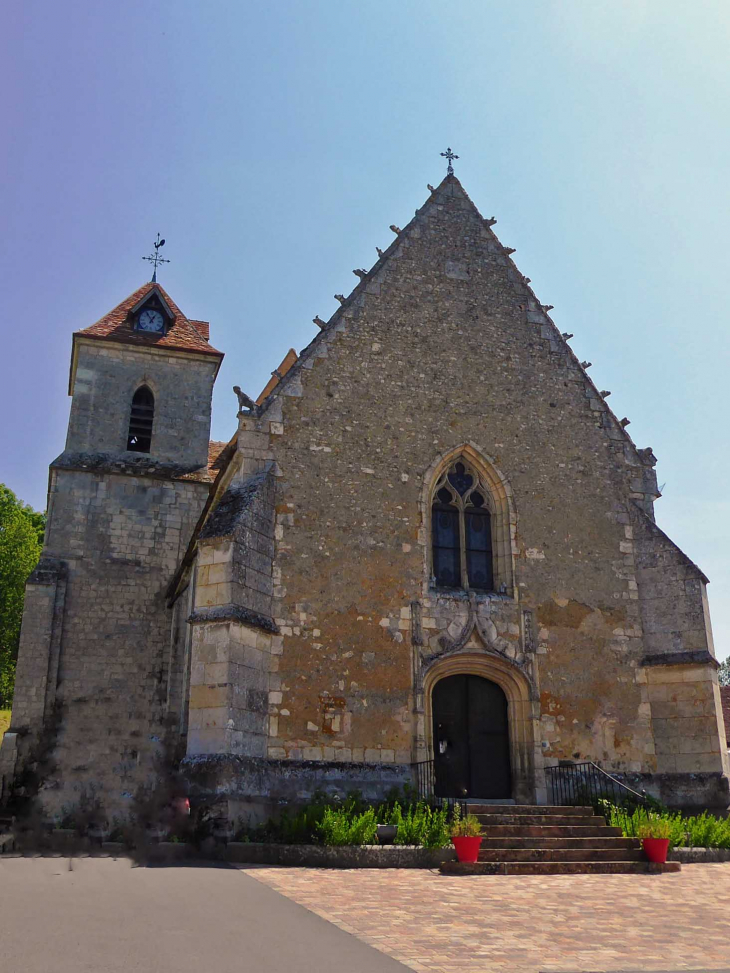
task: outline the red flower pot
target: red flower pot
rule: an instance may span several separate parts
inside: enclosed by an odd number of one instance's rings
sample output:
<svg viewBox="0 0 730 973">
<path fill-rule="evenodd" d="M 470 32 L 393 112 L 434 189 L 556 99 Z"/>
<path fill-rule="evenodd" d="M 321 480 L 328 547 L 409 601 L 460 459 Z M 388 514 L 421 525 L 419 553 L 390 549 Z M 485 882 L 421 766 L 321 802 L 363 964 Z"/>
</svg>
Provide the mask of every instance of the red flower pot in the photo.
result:
<svg viewBox="0 0 730 973">
<path fill-rule="evenodd" d="M 459 862 L 467 862 L 472 863 L 477 862 L 480 847 L 482 839 L 481 836 L 463 836 L 459 837 L 452 837 L 452 842 L 456 851 L 457 857 Z"/>
<path fill-rule="evenodd" d="M 668 851 L 670 839 L 656 838 L 644 838 L 642 841 L 642 846 L 645 854 L 650 862 L 659 863 L 666 863 Z"/>
</svg>

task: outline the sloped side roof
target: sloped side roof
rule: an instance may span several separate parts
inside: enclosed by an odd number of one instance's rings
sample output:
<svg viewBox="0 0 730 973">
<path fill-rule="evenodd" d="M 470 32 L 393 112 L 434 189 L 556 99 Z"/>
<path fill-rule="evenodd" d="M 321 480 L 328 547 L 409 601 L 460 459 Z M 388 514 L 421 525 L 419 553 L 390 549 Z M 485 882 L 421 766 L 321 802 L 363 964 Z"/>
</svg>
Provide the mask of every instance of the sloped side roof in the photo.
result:
<svg viewBox="0 0 730 973">
<path fill-rule="evenodd" d="M 708 578 L 695 562 L 650 518 L 638 503 L 633 502 L 630 509 L 634 519 L 634 523 L 640 523 L 649 534 L 675 552 L 682 562 L 696 573 L 700 580 L 706 584 L 710 583 Z"/>
<path fill-rule="evenodd" d="M 283 377 L 287 374 L 298 359 L 297 352 L 291 347 L 277 369 L 272 372 L 272 377 L 256 400 L 256 405 L 261 405 L 268 396 L 276 387 Z"/>
<path fill-rule="evenodd" d="M 233 533 L 242 516 L 266 482 L 268 473 L 262 472 L 250 476 L 241 484 L 229 487 L 220 499 L 209 517 L 198 534 L 198 539 L 215 538 L 227 536 Z"/>
<path fill-rule="evenodd" d="M 74 333 L 74 338 L 79 337 L 105 340 L 149 347 L 159 347 L 212 355 L 222 359 L 223 353 L 212 347 L 207 339 L 209 328 L 207 322 L 189 321 L 159 283 L 147 282 L 94 324 Z M 136 331 L 131 313 L 134 308 L 155 290 L 170 309 L 173 316 L 173 322 L 164 334 L 158 334 Z"/>
</svg>

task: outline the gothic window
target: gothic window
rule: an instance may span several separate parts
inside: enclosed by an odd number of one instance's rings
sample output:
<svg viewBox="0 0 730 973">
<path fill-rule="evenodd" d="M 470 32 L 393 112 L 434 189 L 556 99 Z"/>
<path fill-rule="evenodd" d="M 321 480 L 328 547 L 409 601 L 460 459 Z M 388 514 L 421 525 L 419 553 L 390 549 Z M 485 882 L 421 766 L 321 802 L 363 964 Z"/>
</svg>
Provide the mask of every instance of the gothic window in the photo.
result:
<svg viewBox="0 0 730 973">
<path fill-rule="evenodd" d="M 134 394 L 132 402 L 127 444 L 127 450 L 145 453 L 150 453 L 154 412 L 154 395 L 147 386 L 141 386 Z"/>
<path fill-rule="evenodd" d="M 489 591 L 494 590 L 491 513 L 489 507 L 489 492 L 468 465 L 459 460 L 449 468 L 436 485 L 432 505 L 432 576 L 436 585 L 442 587 L 473 589 Z"/>
</svg>

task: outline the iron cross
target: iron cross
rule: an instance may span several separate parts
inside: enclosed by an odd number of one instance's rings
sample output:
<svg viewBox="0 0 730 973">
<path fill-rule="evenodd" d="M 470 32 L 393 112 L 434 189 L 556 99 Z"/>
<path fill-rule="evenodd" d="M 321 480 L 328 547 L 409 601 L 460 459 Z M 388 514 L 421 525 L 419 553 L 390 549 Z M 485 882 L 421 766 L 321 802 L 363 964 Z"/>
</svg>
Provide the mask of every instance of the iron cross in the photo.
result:
<svg viewBox="0 0 730 973">
<path fill-rule="evenodd" d="M 452 175 L 454 172 L 452 161 L 459 158 L 459 156 L 453 153 L 449 146 L 445 152 L 441 152 L 440 155 L 446 158 L 448 162 L 447 169 L 447 175 Z"/>
<path fill-rule="evenodd" d="M 159 231 L 157 235 L 157 240 L 153 245 L 155 249 L 154 255 L 150 255 L 142 258 L 144 260 L 151 262 L 154 268 L 152 278 L 152 282 L 156 282 L 156 273 L 158 264 L 165 263 L 169 263 L 170 261 L 161 257 L 159 254 L 159 250 L 165 243 L 165 239 L 160 239 Z"/>
</svg>

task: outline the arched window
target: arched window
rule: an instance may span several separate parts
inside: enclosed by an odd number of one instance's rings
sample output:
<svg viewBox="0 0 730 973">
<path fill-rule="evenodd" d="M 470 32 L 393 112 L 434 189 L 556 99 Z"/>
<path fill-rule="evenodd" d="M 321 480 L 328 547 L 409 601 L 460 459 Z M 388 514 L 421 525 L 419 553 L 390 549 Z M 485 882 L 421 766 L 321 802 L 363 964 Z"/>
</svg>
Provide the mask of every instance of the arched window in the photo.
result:
<svg viewBox="0 0 730 973">
<path fill-rule="evenodd" d="M 134 394 L 132 402 L 127 444 L 127 450 L 146 453 L 150 453 L 154 412 L 154 395 L 147 386 L 141 386 Z"/>
<path fill-rule="evenodd" d="M 447 470 L 436 485 L 432 505 L 432 577 L 437 586 L 493 591 L 494 587 L 491 514 L 489 508 L 489 492 L 480 482 L 478 475 L 460 459 Z"/>
</svg>

